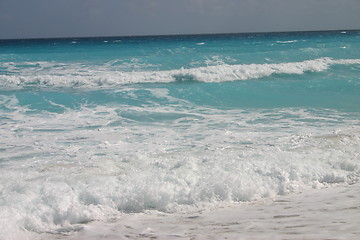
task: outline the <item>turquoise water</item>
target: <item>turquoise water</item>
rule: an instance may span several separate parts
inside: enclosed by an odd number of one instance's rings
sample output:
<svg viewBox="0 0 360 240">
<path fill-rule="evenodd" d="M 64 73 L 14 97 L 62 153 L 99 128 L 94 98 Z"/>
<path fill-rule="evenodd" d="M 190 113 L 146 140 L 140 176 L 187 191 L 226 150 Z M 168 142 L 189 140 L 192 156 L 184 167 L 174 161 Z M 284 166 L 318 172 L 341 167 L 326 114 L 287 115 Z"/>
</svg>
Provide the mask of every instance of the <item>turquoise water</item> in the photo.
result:
<svg viewBox="0 0 360 240">
<path fill-rule="evenodd" d="M 252 201 L 277 195 L 296 193 L 307 189 L 358 182 L 360 174 L 360 160 L 358 152 L 360 142 L 360 31 L 334 31 L 330 32 L 311 32 L 177 36 L 12 40 L 0 40 L 0 224 L 7 226 L 0 237 L 28 237 L 45 232 L 54 232 L 63 227 L 95 220 L 103 221 L 119 214 L 152 210 L 175 212 L 207 208 L 231 202 Z"/>
<path fill-rule="evenodd" d="M 131 85 L 140 89 L 149 87 L 169 89 L 175 97 L 179 97 L 179 88 L 184 99 L 194 103 L 223 107 L 318 107 L 344 109 L 351 111 L 358 111 L 359 89 L 359 32 L 330 32 L 210 35 L 112 38 L 59 39 L 1 41 L 1 66 L 0 70 L 2 86 L 5 96 L 11 90 L 15 90 L 14 94 L 45 94 L 44 99 L 54 100 L 71 108 L 82 104 L 79 94 L 90 94 L 81 100 L 97 103 L 96 92 L 111 103 L 114 99 L 104 89 L 122 88 Z M 73 95 L 64 98 L 50 96 L 69 93 Z M 47 94 L 54 91 L 59 94 Z"/>
</svg>

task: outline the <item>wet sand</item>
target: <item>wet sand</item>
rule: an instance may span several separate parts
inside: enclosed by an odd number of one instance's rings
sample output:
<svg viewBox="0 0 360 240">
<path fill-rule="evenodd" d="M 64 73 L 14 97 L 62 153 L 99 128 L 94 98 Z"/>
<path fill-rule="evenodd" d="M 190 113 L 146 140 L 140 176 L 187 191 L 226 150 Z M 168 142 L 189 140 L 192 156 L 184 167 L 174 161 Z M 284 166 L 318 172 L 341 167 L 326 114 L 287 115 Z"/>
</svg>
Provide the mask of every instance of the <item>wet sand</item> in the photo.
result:
<svg viewBox="0 0 360 240">
<path fill-rule="evenodd" d="M 359 239 L 360 233 L 360 183 L 348 186 L 340 186 L 322 189 L 312 189 L 301 194 L 285 196 L 280 196 L 275 199 L 252 203 L 240 203 L 222 207 L 207 211 L 182 214 L 168 214 L 151 211 L 138 214 L 128 214 L 108 222 L 94 222 L 80 226 L 74 229 L 79 232 L 69 234 L 64 231 L 63 235 L 48 235 L 43 239 L 88 239 L 165 239 L 244 239 L 248 240 L 269 239 L 275 240 L 286 239 L 342 239 L 346 240 Z"/>
</svg>

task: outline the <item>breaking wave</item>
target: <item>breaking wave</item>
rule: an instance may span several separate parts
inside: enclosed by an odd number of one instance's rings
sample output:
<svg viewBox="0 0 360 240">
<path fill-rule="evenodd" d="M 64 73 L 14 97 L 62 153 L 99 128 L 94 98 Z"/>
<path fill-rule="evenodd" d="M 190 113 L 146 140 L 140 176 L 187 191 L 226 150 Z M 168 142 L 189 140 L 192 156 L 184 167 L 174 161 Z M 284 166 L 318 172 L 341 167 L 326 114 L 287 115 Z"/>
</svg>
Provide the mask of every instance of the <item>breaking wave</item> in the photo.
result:
<svg viewBox="0 0 360 240">
<path fill-rule="evenodd" d="M 27 63 L 25 68 L 18 68 L 13 71 L 14 66 L 6 66 L 4 67 L 10 69 L 10 73 L 0 75 L 0 81 L 3 87 L 12 88 L 18 88 L 31 86 L 52 87 L 108 87 L 125 84 L 148 83 L 160 83 L 189 81 L 210 82 L 220 82 L 244 80 L 257 79 L 270 76 L 274 74 L 294 74 L 299 75 L 308 72 L 319 72 L 327 70 L 333 65 L 339 65 L 360 64 L 360 59 L 340 59 L 336 60 L 331 58 L 317 58 L 319 59 L 308 60 L 300 62 L 293 62 L 266 64 L 246 64 L 232 65 L 224 64 L 218 65 L 185 69 L 185 68 L 163 71 L 120 71 L 110 66 L 87 66 L 79 64 L 67 65 L 57 63 L 52 64 L 46 63 Z M 38 68 L 35 74 L 32 68 Z M 42 64 L 46 66 L 41 67 Z"/>
</svg>

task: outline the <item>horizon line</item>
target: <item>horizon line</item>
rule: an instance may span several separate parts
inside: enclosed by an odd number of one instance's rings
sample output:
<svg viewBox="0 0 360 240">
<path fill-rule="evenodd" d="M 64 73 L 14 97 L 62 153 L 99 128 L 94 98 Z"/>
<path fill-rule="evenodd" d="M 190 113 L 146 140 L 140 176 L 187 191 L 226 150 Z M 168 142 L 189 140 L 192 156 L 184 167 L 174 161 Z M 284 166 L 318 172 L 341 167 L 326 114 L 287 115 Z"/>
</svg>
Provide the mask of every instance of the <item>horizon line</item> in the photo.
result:
<svg viewBox="0 0 360 240">
<path fill-rule="evenodd" d="M 68 39 L 79 39 L 102 38 L 120 38 L 153 37 L 163 37 L 168 36 L 172 37 L 181 36 L 190 36 L 213 35 L 223 35 L 240 34 L 238 35 L 245 34 L 243 35 L 250 34 L 256 34 L 287 33 L 303 33 L 307 32 L 311 33 L 322 32 L 331 32 L 352 31 L 350 32 L 360 31 L 360 29 L 332 29 L 330 30 L 304 30 L 282 31 L 271 31 L 267 32 L 265 31 L 243 32 L 226 32 L 220 33 L 222 32 L 214 33 L 186 33 L 182 34 L 178 33 L 168 34 L 148 34 L 140 35 L 142 34 L 136 35 L 138 34 L 132 35 L 108 35 L 80 36 L 58 37 L 36 37 L 14 38 L 0 38 L 0 41 L 5 41 L 26 40 L 35 40 Z"/>
</svg>

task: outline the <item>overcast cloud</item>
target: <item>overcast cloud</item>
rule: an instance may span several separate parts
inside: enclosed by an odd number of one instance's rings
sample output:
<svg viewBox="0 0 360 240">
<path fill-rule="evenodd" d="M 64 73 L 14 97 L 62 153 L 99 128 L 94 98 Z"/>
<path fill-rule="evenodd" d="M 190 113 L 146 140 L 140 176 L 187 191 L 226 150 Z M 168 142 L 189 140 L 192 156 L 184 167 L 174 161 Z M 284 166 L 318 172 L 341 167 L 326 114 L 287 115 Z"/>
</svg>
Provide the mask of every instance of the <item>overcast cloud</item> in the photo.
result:
<svg viewBox="0 0 360 240">
<path fill-rule="evenodd" d="M 212 33 L 245 32 L 323 30 L 360 29 L 360 0 L 30 0 L 0 0 L 0 38 L 24 38 L 102 36 L 177 34 Z"/>
</svg>

